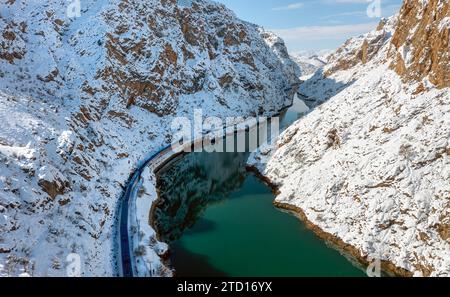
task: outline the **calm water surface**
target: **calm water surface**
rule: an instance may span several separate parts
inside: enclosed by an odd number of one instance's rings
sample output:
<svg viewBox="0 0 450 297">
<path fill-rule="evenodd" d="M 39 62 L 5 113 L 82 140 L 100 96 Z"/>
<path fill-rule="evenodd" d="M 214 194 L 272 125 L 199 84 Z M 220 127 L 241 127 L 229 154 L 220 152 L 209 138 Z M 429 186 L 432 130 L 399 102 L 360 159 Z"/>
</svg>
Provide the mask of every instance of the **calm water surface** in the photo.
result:
<svg viewBox="0 0 450 297">
<path fill-rule="evenodd" d="M 249 153 L 204 153 L 187 154 L 167 165 L 158 175 L 158 184 L 161 200 L 155 211 L 155 227 L 163 240 L 171 245 L 171 264 L 179 276 L 364 276 L 364 272 L 352 264 L 352 262 L 317 237 L 296 217 L 273 206 L 274 196 L 268 187 L 253 175 L 244 169 Z M 282 115 L 281 124 L 283 129 L 300 117 L 306 110 L 302 103 L 296 99 L 293 106 Z"/>
</svg>

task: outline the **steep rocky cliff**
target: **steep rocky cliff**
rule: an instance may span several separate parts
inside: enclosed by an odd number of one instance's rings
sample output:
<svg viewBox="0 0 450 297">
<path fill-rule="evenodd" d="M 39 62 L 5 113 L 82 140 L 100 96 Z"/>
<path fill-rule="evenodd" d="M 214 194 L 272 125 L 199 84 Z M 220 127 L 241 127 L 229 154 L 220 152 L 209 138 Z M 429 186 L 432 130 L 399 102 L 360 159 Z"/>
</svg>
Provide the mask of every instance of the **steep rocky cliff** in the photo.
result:
<svg viewBox="0 0 450 297">
<path fill-rule="evenodd" d="M 396 71 L 405 81 L 419 81 L 426 77 L 428 78 L 430 82 L 438 88 L 450 87 L 450 54 L 449 47 L 450 25 L 450 10 L 448 2 L 436 0 L 430 0 L 428 1 L 406 1 L 402 7 L 395 32 L 392 38 L 389 56 L 394 57 L 390 67 Z M 422 83 L 419 87 L 418 92 L 422 91 L 424 87 Z"/>
<path fill-rule="evenodd" d="M 222 117 L 262 114 L 270 115 L 291 103 L 299 69 L 290 61 L 282 40 L 273 43 L 273 36 L 255 25 L 243 22 L 222 5 L 204 0 L 138 0 L 81 1 L 80 16 L 70 18 L 67 13 L 69 1 L 57 0 L 45 1 L 1 0 L 0 29 L 0 153 L 0 275 L 66 275 L 67 255 L 74 252 L 80 255 L 82 276 L 118 274 L 116 223 L 120 195 L 131 171 L 137 162 L 151 151 L 171 141 L 170 123 L 175 116 L 193 116 L 193 108 L 203 108 L 204 114 Z"/>
<path fill-rule="evenodd" d="M 450 233 L 450 134 L 450 96 L 448 79 L 450 60 L 449 39 L 449 1 L 426 1 L 406 0 L 397 16 L 382 21 L 376 30 L 364 35 L 350 39 L 330 56 L 328 64 L 300 87 L 300 92 L 314 109 L 280 136 L 276 146 L 261 150 L 249 160 L 278 190 L 277 205 L 297 212 L 318 235 L 329 240 L 365 264 L 379 265 L 387 271 L 400 275 L 431 276 L 449 276 L 450 262 L 448 257 Z M 266 159 L 267 165 L 262 164 L 261 159 Z"/>
</svg>

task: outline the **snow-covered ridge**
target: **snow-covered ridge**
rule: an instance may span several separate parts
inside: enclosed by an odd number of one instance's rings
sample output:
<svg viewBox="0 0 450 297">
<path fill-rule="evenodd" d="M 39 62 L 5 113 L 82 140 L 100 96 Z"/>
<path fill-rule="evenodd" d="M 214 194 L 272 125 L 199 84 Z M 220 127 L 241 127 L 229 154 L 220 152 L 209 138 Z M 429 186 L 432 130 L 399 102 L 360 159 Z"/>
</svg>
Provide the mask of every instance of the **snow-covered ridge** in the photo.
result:
<svg viewBox="0 0 450 297">
<path fill-rule="evenodd" d="M 441 71 L 450 65 L 449 49 L 441 46 L 448 43 L 448 30 L 441 25 L 449 13 L 449 2 L 445 1 L 427 1 L 423 5 L 415 1 L 405 1 L 399 15 L 381 22 L 377 30 L 349 40 L 329 58 L 329 64 L 300 86 L 300 93 L 309 98 L 310 105 L 316 107 L 309 114 L 294 124 L 281 135 L 275 147 L 262 149 L 249 160 L 279 191 L 276 201 L 279 205 L 300 211 L 320 235 L 345 247 L 364 263 L 375 263 L 379 259 L 383 268 L 400 275 L 431 276 L 448 276 L 450 272 L 449 243 L 450 231 L 450 94 L 446 73 Z M 414 56 L 400 67 L 397 53 L 403 50 L 395 46 L 401 43 L 418 46 L 419 40 L 422 47 L 402 46 L 406 57 L 421 52 L 423 65 L 416 64 Z M 421 36 L 423 22 L 427 23 L 428 33 Z M 434 46 L 437 56 L 429 55 L 432 51 L 426 49 Z M 269 159 L 266 166 L 260 162 L 261 158 Z M 438 56 L 439 64 L 432 58 Z"/>
<path fill-rule="evenodd" d="M 305 80 L 311 77 L 317 70 L 326 65 L 328 60 L 328 55 L 333 51 L 329 50 L 323 50 L 316 52 L 312 51 L 308 51 L 296 53 L 291 53 L 291 59 L 300 67 L 301 71 L 301 80 Z"/>
<path fill-rule="evenodd" d="M 204 115 L 222 117 L 261 114 L 270 115 L 290 104 L 298 82 L 299 70 L 289 58 L 283 43 L 258 27 L 240 20 L 222 5 L 209 1 L 138 0 L 81 1 L 81 16 L 69 19 L 66 14 L 68 1 L 63 0 L 38 1 L 15 0 L 2 3 L 0 18 L 0 131 L 0 269 L 0 275 L 65 276 L 68 253 L 80 254 L 82 276 L 118 274 L 116 226 L 118 200 L 135 164 L 150 152 L 171 141 L 170 124 L 175 116 L 192 116 L 194 108 L 202 107 Z M 156 198 L 148 185 L 147 202 Z M 158 266 L 156 270 L 164 274 L 164 267 Z M 159 247 L 152 237 L 147 241 Z"/>
<path fill-rule="evenodd" d="M 450 87 L 450 63 L 448 63 L 450 56 L 449 46 L 450 34 L 450 25 L 447 19 L 450 17 L 450 7 L 448 1 L 442 0 L 416 1 L 412 0 L 407 0 L 401 8 L 397 27 L 393 37 L 389 55 L 393 60 L 390 67 L 406 81 L 418 81 L 426 79 L 438 88 Z M 420 92 L 426 89 L 426 83 L 422 82 L 418 87 L 417 92 Z"/>
</svg>

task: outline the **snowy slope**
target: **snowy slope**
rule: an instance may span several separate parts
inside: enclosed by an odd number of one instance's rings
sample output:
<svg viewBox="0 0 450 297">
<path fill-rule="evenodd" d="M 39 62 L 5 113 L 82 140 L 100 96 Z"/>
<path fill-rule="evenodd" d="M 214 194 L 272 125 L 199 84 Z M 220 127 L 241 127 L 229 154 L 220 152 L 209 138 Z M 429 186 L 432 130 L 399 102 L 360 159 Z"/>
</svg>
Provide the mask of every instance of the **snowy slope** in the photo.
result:
<svg viewBox="0 0 450 297">
<path fill-rule="evenodd" d="M 317 234 L 339 246 L 366 264 L 379 262 L 385 270 L 401 275 L 430 276 L 448 276 L 450 272 L 449 244 L 450 234 L 450 82 L 449 78 L 450 56 L 448 44 L 450 30 L 448 20 L 450 13 L 448 0 L 405 1 L 399 15 L 381 22 L 377 30 L 349 40 L 330 56 L 328 64 L 300 87 L 300 93 L 309 97 L 309 104 L 316 107 L 309 114 L 294 124 L 281 135 L 275 147 L 262 149 L 249 160 L 279 191 L 275 203 L 281 207 L 297 211 Z M 269 159 L 265 166 L 261 159 Z"/>
<path fill-rule="evenodd" d="M 66 276 L 67 257 L 70 252 L 80 254 L 82 276 L 118 274 L 116 229 L 119 198 L 131 171 L 137 162 L 151 151 L 171 141 L 170 122 L 177 115 L 192 117 L 194 108 L 202 107 L 204 115 L 226 116 L 263 114 L 270 115 L 291 103 L 299 70 L 289 58 L 281 39 L 274 44 L 272 36 L 255 25 L 241 21 L 222 5 L 207 0 L 177 1 L 137 0 L 81 1 L 81 15 L 77 19 L 66 16 L 67 1 L 2 0 L 0 19 L 0 134 L 0 257 L 0 275 Z M 147 180 L 149 201 L 156 198 Z M 155 269 L 162 275 L 166 273 L 162 266 Z"/>
<path fill-rule="evenodd" d="M 291 59 L 300 67 L 302 76 L 301 76 L 303 81 L 311 77 L 317 70 L 326 65 L 328 56 L 332 52 L 327 50 L 316 52 L 308 52 L 310 51 L 305 52 L 293 53 L 291 55 Z"/>
</svg>

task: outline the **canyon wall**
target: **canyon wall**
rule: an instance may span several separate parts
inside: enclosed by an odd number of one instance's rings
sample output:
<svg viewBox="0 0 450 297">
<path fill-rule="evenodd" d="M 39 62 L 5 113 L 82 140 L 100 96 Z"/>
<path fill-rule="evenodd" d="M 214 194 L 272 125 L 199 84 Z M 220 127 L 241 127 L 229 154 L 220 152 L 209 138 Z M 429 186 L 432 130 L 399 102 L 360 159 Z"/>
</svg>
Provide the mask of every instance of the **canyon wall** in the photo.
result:
<svg viewBox="0 0 450 297">
<path fill-rule="evenodd" d="M 431 1 L 405 1 L 399 14 L 381 22 L 375 31 L 350 39 L 329 57 L 329 63 L 301 86 L 299 91 L 314 109 L 284 132 L 274 147 L 262 149 L 249 160 L 279 192 L 275 202 L 278 206 L 296 211 L 318 235 L 330 241 L 366 265 L 378 265 L 386 271 L 402 276 L 449 276 L 450 264 L 448 256 L 450 232 L 450 152 L 449 135 L 450 127 L 448 69 L 450 64 L 448 43 L 449 25 L 449 1 Z M 268 161 L 264 166 L 262 160 Z"/>
<path fill-rule="evenodd" d="M 258 26 L 239 20 L 233 13 L 222 5 L 206 0 L 139 0 L 81 1 L 79 14 L 69 1 L 1 0 L 0 27 L 0 146 L 0 275 L 66 276 L 67 257 L 70 252 L 80 255 L 82 276 L 118 275 L 117 209 L 124 186 L 134 166 L 151 151 L 171 142 L 171 121 L 178 116 L 192 117 L 194 108 L 202 108 L 205 115 L 224 117 L 228 116 L 271 115 L 291 103 L 299 70 L 289 59 L 283 42 L 278 39 L 274 48 L 273 37 Z"/>
</svg>

